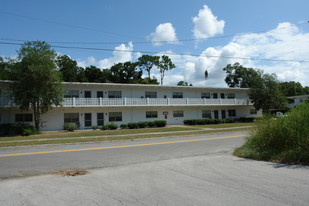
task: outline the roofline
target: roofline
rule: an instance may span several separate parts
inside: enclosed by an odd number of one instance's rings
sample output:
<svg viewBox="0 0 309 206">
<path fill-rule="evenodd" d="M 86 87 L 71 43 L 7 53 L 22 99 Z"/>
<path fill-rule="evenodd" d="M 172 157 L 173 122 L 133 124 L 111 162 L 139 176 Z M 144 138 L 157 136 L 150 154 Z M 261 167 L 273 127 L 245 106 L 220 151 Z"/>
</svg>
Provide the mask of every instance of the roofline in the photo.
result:
<svg viewBox="0 0 309 206">
<path fill-rule="evenodd" d="M 301 95 L 297 96 L 291 96 L 286 98 L 288 98 L 292 99 L 305 97 L 309 97 L 309 95 Z"/>
<path fill-rule="evenodd" d="M 237 90 L 246 91 L 250 89 L 248 88 L 239 88 L 221 87 L 204 87 L 186 86 L 179 86 L 161 85 L 142 84 L 130 84 L 112 83 L 102 83 L 84 82 L 62 82 L 63 85 L 74 85 L 79 86 L 77 85 L 94 86 L 117 86 L 136 87 L 141 87 L 146 88 L 144 87 L 151 88 L 168 88 L 172 89 L 176 88 L 183 89 L 190 89 L 188 90 L 195 89 L 218 89 Z M 8 80 L 0 80 L 0 83 L 11 83 L 14 81 Z"/>
</svg>

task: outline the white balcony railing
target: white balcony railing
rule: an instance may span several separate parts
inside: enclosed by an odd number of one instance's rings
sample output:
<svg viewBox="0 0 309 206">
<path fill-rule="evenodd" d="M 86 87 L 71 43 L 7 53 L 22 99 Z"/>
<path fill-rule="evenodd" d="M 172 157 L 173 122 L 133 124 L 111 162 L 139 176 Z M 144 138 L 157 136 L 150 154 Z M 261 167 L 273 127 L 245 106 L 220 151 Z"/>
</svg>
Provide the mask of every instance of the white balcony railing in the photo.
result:
<svg viewBox="0 0 309 206">
<path fill-rule="evenodd" d="M 190 98 L 160 98 L 64 98 L 63 103 L 62 101 L 62 106 L 67 107 L 96 107 L 119 106 L 177 106 L 182 105 L 189 106 L 210 105 L 208 106 L 217 105 L 252 105 L 249 99 L 212 99 Z M 15 107 L 13 100 L 6 98 L 0 98 L 0 107 Z"/>
</svg>

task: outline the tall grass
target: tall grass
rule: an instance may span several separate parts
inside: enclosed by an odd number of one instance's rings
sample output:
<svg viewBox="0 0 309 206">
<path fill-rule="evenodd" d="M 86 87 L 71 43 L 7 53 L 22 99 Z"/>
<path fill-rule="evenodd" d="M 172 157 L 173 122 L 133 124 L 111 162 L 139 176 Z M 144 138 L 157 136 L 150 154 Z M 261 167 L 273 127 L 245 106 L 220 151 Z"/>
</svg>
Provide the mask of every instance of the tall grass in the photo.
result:
<svg viewBox="0 0 309 206">
<path fill-rule="evenodd" d="M 274 118 L 270 116 L 267 116 L 256 122 L 256 127 L 251 131 L 251 136 L 241 148 L 235 150 L 234 154 L 238 156 L 261 160 L 270 160 L 283 163 L 287 163 L 304 164 L 309 165 L 309 104 L 307 103 L 301 105 L 287 113 L 285 117 Z"/>
</svg>

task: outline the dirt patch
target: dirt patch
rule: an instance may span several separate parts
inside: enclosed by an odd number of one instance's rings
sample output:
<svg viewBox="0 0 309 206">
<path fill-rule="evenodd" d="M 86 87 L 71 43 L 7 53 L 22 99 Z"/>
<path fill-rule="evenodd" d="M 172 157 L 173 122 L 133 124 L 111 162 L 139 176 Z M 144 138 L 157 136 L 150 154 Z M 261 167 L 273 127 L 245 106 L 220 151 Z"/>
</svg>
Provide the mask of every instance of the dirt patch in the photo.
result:
<svg viewBox="0 0 309 206">
<path fill-rule="evenodd" d="M 55 174 L 63 176 L 75 176 L 88 174 L 89 172 L 85 170 L 63 170 L 65 171 L 61 171 L 55 172 Z"/>
</svg>

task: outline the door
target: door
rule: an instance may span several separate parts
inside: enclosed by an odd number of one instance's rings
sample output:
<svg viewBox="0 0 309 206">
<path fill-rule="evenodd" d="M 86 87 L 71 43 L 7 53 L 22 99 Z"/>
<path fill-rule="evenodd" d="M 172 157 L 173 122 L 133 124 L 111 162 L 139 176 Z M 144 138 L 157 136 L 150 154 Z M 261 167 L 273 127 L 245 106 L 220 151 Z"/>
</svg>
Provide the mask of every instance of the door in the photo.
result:
<svg viewBox="0 0 309 206">
<path fill-rule="evenodd" d="M 85 113 L 84 115 L 85 127 L 91 127 L 92 125 L 92 114 L 90 113 Z"/>
<path fill-rule="evenodd" d="M 84 98 L 91 98 L 91 91 L 85 91 L 84 94 Z"/>
<path fill-rule="evenodd" d="M 214 119 L 219 119 L 219 114 L 218 110 L 214 110 Z"/>
<path fill-rule="evenodd" d="M 103 98 L 103 91 L 97 91 L 97 98 Z"/>
<path fill-rule="evenodd" d="M 224 119 L 226 118 L 226 111 L 225 110 L 221 110 L 221 118 Z"/>
<path fill-rule="evenodd" d="M 104 113 L 103 112 L 101 113 L 97 113 L 97 126 L 103 126 L 104 124 Z"/>
</svg>

